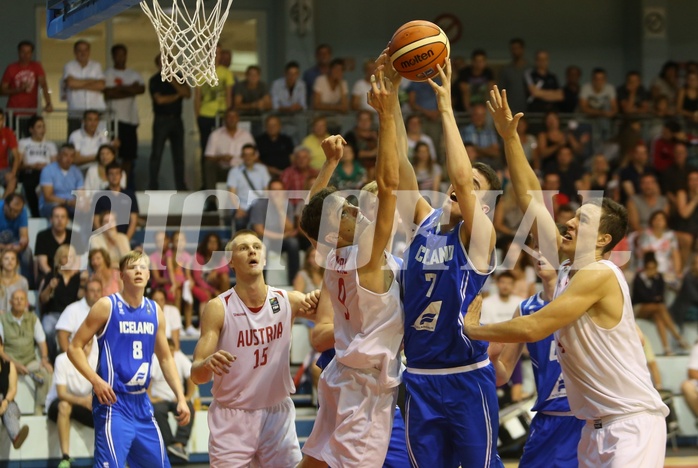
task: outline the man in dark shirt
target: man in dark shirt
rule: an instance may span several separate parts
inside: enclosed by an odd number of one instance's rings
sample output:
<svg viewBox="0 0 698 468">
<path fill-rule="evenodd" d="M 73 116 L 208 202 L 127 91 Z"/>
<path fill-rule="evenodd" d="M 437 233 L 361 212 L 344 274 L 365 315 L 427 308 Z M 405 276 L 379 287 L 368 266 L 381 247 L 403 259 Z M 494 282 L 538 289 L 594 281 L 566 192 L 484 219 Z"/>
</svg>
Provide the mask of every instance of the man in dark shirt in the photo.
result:
<svg viewBox="0 0 698 468">
<path fill-rule="evenodd" d="M 106 167 L 107 178 L 109 185 L 107 189 L 115 194 L 124 194 L 125 196 L 118 196 L 113 200 L 106 196 L 101 196 L 97 200 L 95 206 L 95 213 L 100 214 L 106 211 L 110 211 L 117 214 L 117 231 L 127 236 L 130 242 L 136 230 L 138 219 L 139 209 L 135 193 L 129 189 L 122 189 L 121 182 L 123 171 L 121 166 L 117 163 L 113 162 Z M 127 220 L 121 218 L 122 214 L 128 212 L 129 216 Z"/>
<path fill-rule="evenodd" d="M 621 187 L 620 194 L 620 200 L 621 204 L 625 205 L 631 196 L 639 193 L 640 185 L 640 180 L 643 174 L 648 173 L 654 173 L 652 169 L 648 164 L 648 153 L 647 148 L 644 143 L 638 142 L 630 151 L 629 164 L 618 171 L 619 181 Z"/>
<path fill-rule="evenodd" d="M 560 179 L 560 192 L 567 196 L 570 201 L 578 201 L 578 192 L 576 182 L 581 179 L 584 173 L 583 169 L 575 160 L 573 152 L 569 146 L 562 146 L 557 153 L 555 159 L 546 170 L 546 173 L 557 173 Z"/>
<path fill-rule="evenodd" d="M 577 110 L 579 99 L 579 93 L 581 88 L 581 84 L 580 82 L 582 73 L 580 68 L 575 65 L 569 65 L 566 70 L 566 82 L 562 90 L 564 99 L 558 106 L 561 113 L 573 113 Z"/>
<path fill-rule="evenodd" d="M 38 265 L 38 277 L 35 282 L 39 284 L 45 275 L 48 275 L 53 269 L 54 256 L 59 246 L 66 244 L 70 244 L 72 235 L 72 230 L 67 228 L 69 220 L 69 214 L 67 208 L 63 205 L 55 205 L 52 210 L 50 220 L 50 227 L 38 233 L 35 242 L 35 255 Z"/>
<path fill-rule="evenodd" d="M 265 121 L 265 132 L 255 138 L 261 162 L 265 165 L 272 176 L 278 177 L 282 171 L 291 165 L 290 158 L 294 148 L 292 139 L 287 135 L 281 133 L 281 123 L 280 118 L 274 115 L 269 115 Z"/>
<path fill-rule="evenodd" d="M 556 75 L 549 71 L 549 55 L 547 51 L 541 50 L 536 53 L 535 63 L 534 67 L 526 71 L 525 76 L 525 80 L 528 92 L 528 99 L 527 112 L 541 113 L 558 110 L 558 103 L 562 101 L 564 97 L 563 93 L 559 85 Z"/>
<path fill-rule="evenodd" d="M 182 100 L 190 97 L 191 93 L 189 87 L 179 83 L 174 79 L 168 82 L 162 81 L 160 74 L 162 68 L 160 54 L 154 59 L 159 71 L 149 79 L 149 90 L 152 98 L 153 110 L 152 151 L 150 159 L 149 176 L 149 190 L 159 190 L 159 173 L 162 156 L 166 141 L 169 140 L 172 154 L 175 185 L 176 190 L 186 190 L 184 179 L 184 126 L 181 118 L 182 108 Z"/>
</svg>

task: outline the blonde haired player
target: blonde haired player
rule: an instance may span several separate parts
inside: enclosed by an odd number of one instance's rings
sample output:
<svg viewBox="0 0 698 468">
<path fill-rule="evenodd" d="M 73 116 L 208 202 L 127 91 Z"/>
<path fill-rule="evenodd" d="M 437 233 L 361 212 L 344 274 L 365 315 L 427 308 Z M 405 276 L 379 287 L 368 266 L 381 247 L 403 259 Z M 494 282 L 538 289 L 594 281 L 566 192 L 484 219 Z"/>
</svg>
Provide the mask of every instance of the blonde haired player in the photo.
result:
<svg viewBox="0 0 698 468">
<path fill-rule="evenodd" d="M 301 455 L 295 428 L 295 407 L 289 395 L 295 391 L 290 372 L 291 326 L 295 317 L 315 309 L 319 290 L 307 295 L 294 291 L 289 292 L 269 286 L 264 282 L 265 249 L 261 239 L 253 231 L 239 230 L 225 248 L 231 254 L 230 265 L 236 273 L 237 285 L 209 301 L 204 310 L 201 322 L 201 336 L 195 349 L 191 378 L 197 385 L 213 380 L 213 402 L 208 411 L 210 463 L 212 467 L 246 466 L 253 464 L 263 467 L 292 467 L 300 461 Z"/>
</svg>

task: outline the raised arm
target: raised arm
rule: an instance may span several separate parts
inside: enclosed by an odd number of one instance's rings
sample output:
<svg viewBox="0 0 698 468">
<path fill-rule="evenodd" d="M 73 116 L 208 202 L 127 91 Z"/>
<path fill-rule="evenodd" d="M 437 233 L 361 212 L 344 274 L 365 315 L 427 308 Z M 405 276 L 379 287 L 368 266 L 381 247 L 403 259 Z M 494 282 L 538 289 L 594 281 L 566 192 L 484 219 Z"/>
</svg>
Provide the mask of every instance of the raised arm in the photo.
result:
<svg viewBox="0 0 698 468">
<path fill-rule="evenodd" d="M 339 163 L 343 155 L 343 147 L 348 144 L 341 135 L 333 135 L 321 141 L 321 146 L 326 157 L 326 159 L 317 176 L 308 196 L 308 201 L 316 194 L 327 186 L 331 177 Z"/>
</svg>

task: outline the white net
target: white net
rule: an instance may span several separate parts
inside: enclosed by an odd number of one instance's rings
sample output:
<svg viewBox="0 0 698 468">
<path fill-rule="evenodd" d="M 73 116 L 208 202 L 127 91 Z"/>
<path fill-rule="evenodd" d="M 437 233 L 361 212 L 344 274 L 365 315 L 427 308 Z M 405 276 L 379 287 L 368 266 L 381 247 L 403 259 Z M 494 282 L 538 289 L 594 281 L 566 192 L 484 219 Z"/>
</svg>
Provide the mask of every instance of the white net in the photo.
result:
<svg viewBox="0 0 698 468">
<path fill-rule="evenodd" d="M 169 81 L 174 79 L 183 84 L 185 82 L 191 86 L 200 86 L 207 83 L 213 86 L 218 84 L 216 69 L 216 47 L 233 0 L 215 0 L 215 4 L 207 14 L 203 0 L 197 0 L 193 13 L 188 9 L 184 0 L 167 0 L 168 7 L 162 8 L 157 0 L 143 0 L 140 5 L 151 21 L 159 37 L 162 67 L 161 76 L 163 80 Z"/>
</svg>

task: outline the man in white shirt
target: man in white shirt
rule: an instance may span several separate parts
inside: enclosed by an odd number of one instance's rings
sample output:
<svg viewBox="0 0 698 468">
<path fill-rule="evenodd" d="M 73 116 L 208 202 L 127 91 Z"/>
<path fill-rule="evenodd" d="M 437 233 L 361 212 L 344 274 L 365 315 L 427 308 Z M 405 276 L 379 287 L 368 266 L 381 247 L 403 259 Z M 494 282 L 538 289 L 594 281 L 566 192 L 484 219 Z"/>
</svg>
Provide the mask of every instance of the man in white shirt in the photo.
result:
<svg viewBox="0 0 698 468">
<path fill-rule="evenodd" d="M 355 82 L 352 88 L 351 106 L 354 111 L 366 110 L 375 114 L 376 111 L 368 104 L 367 99 L 368 94 L 371 89 L 370 78 L 375 69 L 375 62 L 372 60 L 368 60 L 363 63 L 364 76 Z"/>
<path fill-rule="evenodd" d="M 108 134 L 104 125 L 100 123 L 100 115 L 98 111 L 90 109 L 83 112 L 82 127 L 70 133 L 69 142 L 75 146 L 76 153 L 74 159 L 74 164 L 84 171 L 95 164 L 99 147 L 105 144 L 110 144 L 110 140 Z"/>
<path fill-rule="evenodd" d="M 250 133 L 244 129 L 238 128 L 239 116 L 237 112 L 232 107 L 226 111 L 225 117 L 224 126 L 213 131 L 209 137 L 205 152 L 205 163 L 207 167 L 206 172 L 205 189 L 215 189 L 216 183 L 226 181 L 226 176 L 229 169 L 238 166 L 242 163 L 241 155 L 243 146 L 247 144 L 255 145 L 254 139 Z"/>
<path fill-rule="evenodd" d="M 65 64 L 61 81 L 61 99 L 67 101 L 68 107 L 68 135 L 80 128 L 82 114 L 85 110 L 92 109 L 103 112 L 106 108 L 102 92 L 105 87 L 105 77 L 100 63 L 90 60 L 90 43 L 84 40 L 78 40 L 74 45 L 75 59 Z"/>
<path fill-rule="evenodd" d="M 56 336 L 60 352 L 66 352 L 69 344 L 76 332 L 87 316 L 91 308 L 102 296 L 102 285 L 99 280 L 94 278 L 87 281 L 85 293 L 83 298 L 67 306 L 61 314 L 55 326 L 56 332 Z M 97 352 L 97 347 L 93 346 L 93 351 Z"/>
<path fill-rule="evenodd" d="M 515 281 L 515 277 L 508 271 L 504 271 L 496 278 L 497 294 L 491 294 L 483 300 L 482 307 L 481 320 L 483 324 L 496 323 L 509 320 L 511 319 L 517 307 L 525 298 L 518 296 L 512 294 Z"/>
<path fill-rule="evenodd" d="M 128 188 L 135 189 L 135 185 L 133 169 L 135 160 L 137 156 L 138 145 L 137 130 L 139 123 L 138 107 L 136 101 L 136 96 L 143 94 L 145 90 L 144 80 L 136 70 L 126 68 L 127 50 L 126 46 L 122 44 L 117 44 L 112 47 L 111 52 L 114 66 L 106 70 L 106 87 L 103 92 L 116 121 L 120 143 L 119 156 L 127 176 Z"/>
<path fill-rule="evenodd" d="M 236 230 L 247 228 L 249 220 L 249 209 L 252 203 L 258 198 L 260 193 L 265 189 L 271 180 L 270 174 L 265 165 L 258 162 L 259 157 L 256 147 L 250 144 L 243 145 L 242 154 L 243 164 L 232 169 L 228 172 L 227 183 L 228 190 L 239 198 L 239 207 L 235 213 L 235 224 Z"/>
<path fill-rule="evenodd" d="M 28 119 L 28 128 L 30 133 L 30 137 L 20 139 L 18 143 L 18 151 L 20 156 L 21 164 L 19 174 L 19 179 L 23 186 L 28 205 L 31 212 L 32 217 L 39 217 L 40 215 L 36 190 L 40 183 L 40 178 L 41 170 L 56 159 L 57 155 L 57 146 L 51 141 L 45 139 L 46 127 L 43 117 L 35 115 Z"/>
<path fill-rule="evenodd" d="M 592 72 L 591 82 L 584 84 L 581 88 L 579 96 L 579 100 L 580 110 L 591 120 L 594 139 L 592 143 L 594 151 L 597 151 L 604 142 L 612 137 L 612 124 L 611 119 L 617 114 L 618 110 L 617 98 L 615 89 L 611 84 L 607 82 L 607 76 L 606 71 L 602 68 L 595 68 Z"/>
</svg>

